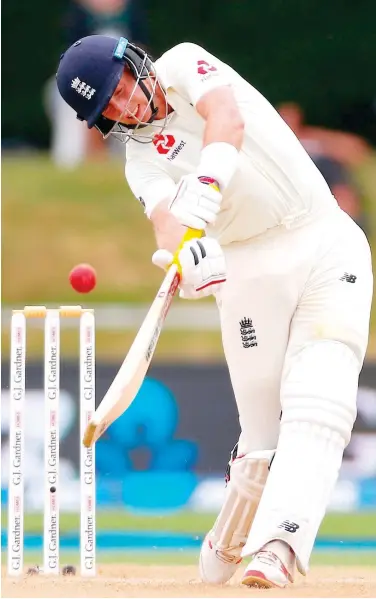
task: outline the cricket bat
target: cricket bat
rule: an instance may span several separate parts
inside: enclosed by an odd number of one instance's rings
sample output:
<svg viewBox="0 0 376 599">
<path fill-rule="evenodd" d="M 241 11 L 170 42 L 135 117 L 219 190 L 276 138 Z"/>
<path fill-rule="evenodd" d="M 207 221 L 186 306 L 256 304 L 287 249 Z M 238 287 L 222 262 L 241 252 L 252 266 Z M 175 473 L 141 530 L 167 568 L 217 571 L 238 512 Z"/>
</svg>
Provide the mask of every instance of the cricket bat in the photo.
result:
<svg viewBox="0 0 376 599">
<path fill-rule="evenodd" d="M 185 234 L 164 279 L 135 339 L 117 374 L 106 394 L 93 415 L 85 430 L 83 441 L 84 447 L 91 447 L 111 424 L 122 415 L 132 402 L 137 394 L 145 377 L 156 347 L 163 325 L 180 281 L 180 267 L 177 256 L 185 241 L 202 236 L 202 231 L 188 228 Z"/>
</svg>

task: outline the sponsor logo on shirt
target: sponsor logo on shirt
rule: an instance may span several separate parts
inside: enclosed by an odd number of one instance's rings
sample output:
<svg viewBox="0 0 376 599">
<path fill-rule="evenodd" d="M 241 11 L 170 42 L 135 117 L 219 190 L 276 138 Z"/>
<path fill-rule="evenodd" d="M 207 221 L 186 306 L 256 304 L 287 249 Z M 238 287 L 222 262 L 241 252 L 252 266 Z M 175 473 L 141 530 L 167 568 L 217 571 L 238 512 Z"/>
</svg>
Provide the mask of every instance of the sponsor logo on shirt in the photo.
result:
<svg viewBox="0 0 376 599">
<path fill-rule="evenodd" d="M 159 153 L 163 155 L 168 154 L 171 150 L 176 142 L 175 138 L 170 134 L 158 134 L 153 137 L 153 143 Z M 186 144 L 182 139 L 179 144 L 173 149 L 171 153 L 167 158 L 169 161 L 173 161 Z"/>
<path fill-rule="evenodd" d="M 175 139 L 172 135 L 168 134 L 156 134 L 153 138 L 153 143 L 157 150 L 159 154 L 167 154 L 173 146 L 175 143 Z"/>
<path fill-rule="evenodd" d="M 176 157 L 186 144 L 186 142 L 182 140 L 181 141 L 177 146 L 178 147 L 174 148 L 170 156 L 167 157 L 168 160 L 171 161 L 175 159 Z"/>
<path fill-rule="evenodd" d="M 197 67 L 198 65 L 197 71 L 201 76 L 201 81 L 204 81 L 208 79 L 214 75 L 218 75 L 218 72 L 216 67 L 212 65 L 210 65 L 207 61 L 203 60 L 199 60 L 198 62 L 197 60 Z"/>
</svg>

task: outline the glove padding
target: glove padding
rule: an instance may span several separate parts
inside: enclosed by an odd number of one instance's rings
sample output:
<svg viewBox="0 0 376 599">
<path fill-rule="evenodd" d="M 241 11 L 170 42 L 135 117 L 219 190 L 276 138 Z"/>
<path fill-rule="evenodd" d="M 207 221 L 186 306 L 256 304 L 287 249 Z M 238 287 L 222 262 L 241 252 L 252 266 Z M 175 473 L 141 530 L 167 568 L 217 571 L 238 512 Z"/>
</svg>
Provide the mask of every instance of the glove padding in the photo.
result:
<svg viewBox="0 0 376 599">
<path fill-rule="evenodd" d="M 178 259 L 180 263 L 182 272 L 182 278 L 179 287 L 180 288 L 179 297 L 186 299 L 198 299 L 208 296 L 217 292 L 221 283 L 225 282 L 226 278 L 226 270 L 224 254 L 218 242 L 212 238 L 205 237 L 200 239 L 195 239 L 185 242 L 178 255 Z M 164 249 L 160 249 L 155 252 L 152 257 L 152 262 L 165 270 L 171 263 L 173 259 L 173 255 L 168 251 Z"/>
<path fill-rule="evenodd" d="M 206 177 L 198 177 L 193 174 L 182 176 L 178 184 L 176 194 L 169 204 L 169 210 L 182 225 L 199 230 L 205 230 L 206 226 L 215 222 L 222 200 L 222 196 L 220 192 L 212 186 L 217 184 L 214 180 Z"/>
</svg>

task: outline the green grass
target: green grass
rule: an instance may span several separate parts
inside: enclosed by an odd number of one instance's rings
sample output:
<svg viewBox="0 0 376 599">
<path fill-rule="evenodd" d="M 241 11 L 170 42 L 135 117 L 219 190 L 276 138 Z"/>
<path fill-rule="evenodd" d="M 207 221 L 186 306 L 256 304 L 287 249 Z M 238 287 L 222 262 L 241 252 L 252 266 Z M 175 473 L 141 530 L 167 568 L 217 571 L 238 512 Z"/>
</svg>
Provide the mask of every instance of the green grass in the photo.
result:
<svg viewBox="0 0 376 599">
<path fill-rule="evenodd" d="M 376 559 L 376 552 L 361 551 L 357 552 L 349 552 L 345 551 L 341 552 L 324 552 L 314 551 L 312 555 L 311 565 L 344 566 L 369 566 L 375 567 Z"/>
<path fill-rule="evenodd" d="M 145 515 L 136 515 L 122 511 L 102 511 L 98 510 L 96 517 L 96 522 L 97 530 L 121 530 L 154 531 L 186 532 L 199 534 L 208 530 L 214 521 L 215 515 L 209 514 L 201 514 L 187 511 L 178 513 L 171 515 L 149 516 Z M 41 532 L 43 525 L 43 513 L 26 513 L 24 526 L 26 532 Z M 79 529 L 79 514 L 65 513 L 61 513 L 60 518 L 60 528 L 62 532 L 66 532 Z M 3 529 L 6 525 L 7 519 L 6 511 L 2 511 L 2 523 Z"/>
<path fill-rule="evenodd" d="M 204 332 L 175 331 L 165 330 L 160 338 L 155 351 L 155 359 L 161 362 L 165 360 L 172 361 L 196 362 L 205 360 L 206 362 L 223 360 L 223 351 L 220 331 Z M 101 361 L 118 362 L 120 366 L 134 339 L 137 331 L 114 331 L 96 330 L 96 358 Z M 44 354 L 43 335 L 43 330 L 29 328 L 27 332 L 27 356 L 42 359 Z M 66 358 L 78 359 L 78 328 L 76 331 L 66 330 L 61 332 L 61 354 Z M 10 352 L 10 337 L 9 330 L 2 330 L 2 351 L 4 356 L 8 356 Z"/>
<path fill-rule="evenodd" d="M 215 514 L 202 514 L 185 511 L 170 515 L 150 516 L 144 516 L 131 514 L 124 511 L 97 511 L 97 530 L 156 531 L 183 533 L 202 536 L 212 525 L 215 519 Z M 97 550 L 97 564 L 116 563 L 165 564 L 197 564 L 198 551 L 179 549 L 172 552 L 157 549 L 153 551 L 130 550 L 114 552 L 103 550 Z M 319 537 L 336 537 L 342 540 L 354 538 L 370 538 L 375 537 L 376 524 L 376 512 L 350 514 L 332 513 L 326 516 L 320 530 Z M 314 551 L 311 564 L 326 565 L 375 565 L 376 552 L 370 551 L 361 551 L 357 552 L 344 550 L 334 552 Z M 63 513 L 59 516 L 61 533 L 65 533 L 79 530 L 79 514 Z M 41 533 L 43 525 L 43 514 L 25 514 L 25 533 Z M 65 564 L 78 564 L 79 558 L 78 552 L 70 552 L 62 551 L 60 563 Z M 25 558 L 28 564 L 41 563 L 41 552 L 27 552 Z M 2 528 L 6 529 L 7 519 L 7 513 L 2 511 Z"/>
<path fill-rule="evenodd" d="M 198 513 L 187 511 L 182 511 L 175 514 L 153 516 L 132 514 L 124 511 L 103 511 L 99 510 L 96 518 L 97 530 L 157 531 L 197 534 L 201 535 L 211 528 L 216 514 Z M 372 538 L 376 537 L 376 511 L 372 512 L 346 513 L 331 513 L 326 516 L 320 529 L 320 536 L 333 536 L 343 539 L 359 537 Z M 79 530 L 79 514 L 63 513 L 60 516 L 60 527 L 62 533 Z M 38 513 L 25 513 L 25 532 L 41 532 L 43 528 L 43 515 Z M 6 529 L 7 515 L 5 509 L 2 513 L 2 527 Z"/>
<path fill-rule="evenodd" d="M 91 302 L 112 301 L 133 301 L 151 298 L 160 279 L 160 271 L 149 262 L 155 245 L 150 222 L 144 217 L 141 205 L 133 198 L 125 181 L 122 164 L 118 162 L 109 162 L 98 164 L 88 164 L 74 171 L 58 170 L 44 155 L 24 158 L 5 158 L 2 162 L 3 297 L 3 302 L 11 305 L 55 302 L 66 303 L 77 303 L 77 295 L 68 284 L 68 273 L 76 263 L 89 262 L 95 266 L 98 276 L 98 286 L 90 295 Z"/>
<path fill-rule="evenodd" d="M 97 565 L 114 563 L 133 564 L 158 565 L 168 564 L 175 565 L 196 565 L 198 562 L 198 551 L 183 551 L 166 552 L 157 550 L 153 552 L 122 551 L 117 552 L 97 551 Z M 334 566 L 338 565 L 347 566 L 374 566 L 376 558 L 375 552 L 322 552 L 314 551 L 312 555 L 311 565 L 321 565 Z M 62 565 L 71 564 L 79 566 L 79 557 L 78 552 L 71 553 L 61 552 L 60 557 L 60 562 Z M 27 565 L 41 564 L 41 554 L 36 552 L 27 552 L 25 559 Z M 2 554 L 3 563 L 5 563 L 5 554 Z"/>
<path fill-rule="evenodd" d="M 3 304 L 15 306 L 45 303 L 68 304 L 89 301 L 93 303 L 138 301 L 151 302 L 161 279 L 161 271 L 152 265 L 150 260 L 155 244 L 151 226 L 140 205 L 132 195 L 125 181 L 122 161 L 89 163 L 73 171 L 58 170 L 45 154 L 2 158 L 2 298 Z M 194 357 L 199 350 L 202 359 L 223 359 L 219 334 L 194 334 L 189 338 L 164 332 L 161 339 L 162 347 L 158 346 L 156 359 Z M 376 155 L 355 173 L 368 211 L 368 225 L 371 230 L 371 246 L 376 249 L 376 206 L 374 192 L 376 188 Z M 98 274 L 97 288 L 88 296 L 79 296 L 69 287 L 68 274 L 71 268 L 79 262 L 88 262 L 94 265 Z M 133 336 L 120 332 L 116 339 L 106 332 L 97 345 L 99 356 L 124 356 L 123 346 L 128 347 Z M 376 314 L 373 310 L 368 357 L 376 357 Z M 40 355 L 40 348 L 33 344 L 29 355 Z M 9 350 L 7 337 L 5 333 L 2 338 L 4 352 Z"/>
</svg>

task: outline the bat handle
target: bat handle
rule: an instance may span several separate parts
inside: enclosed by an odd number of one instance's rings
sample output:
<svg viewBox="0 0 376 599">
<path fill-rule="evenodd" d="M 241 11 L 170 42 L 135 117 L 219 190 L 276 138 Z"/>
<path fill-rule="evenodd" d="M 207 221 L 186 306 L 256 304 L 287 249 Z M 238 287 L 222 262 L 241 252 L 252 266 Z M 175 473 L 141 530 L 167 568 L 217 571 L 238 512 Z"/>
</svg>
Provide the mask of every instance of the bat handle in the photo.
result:
<svg viewBox="0 0 376 599">
<path fill-rule="evenodd" d="M 178 256 L 185 242 L 192 240 L 190 239 L 198 238 L 202 237 L 204 232 L 202 230 L 190 228 L 188 228 L 184 235 L 176 251 L 175 251 L 171 265 L 173 264 L 176 265 L 178 273 L 181 275 L 181 266 L 179 261 Z"/>
<path fill-rule="evenodd" d="M 175 264 L 180 275 L 181 275 L 181 266 L 179 261 L 178 256 L 185 242 L 189 241 L 195 238 L 200 238 L 204 235 L 204 231 L 202 230 L 191 228 L 187 228 L 187 229 L 176 251 L 175 251 L 171 265 Z M 219 191 L 219 185 L 211 182 L 210 186 L 217 191 Z"/>
</svg>

